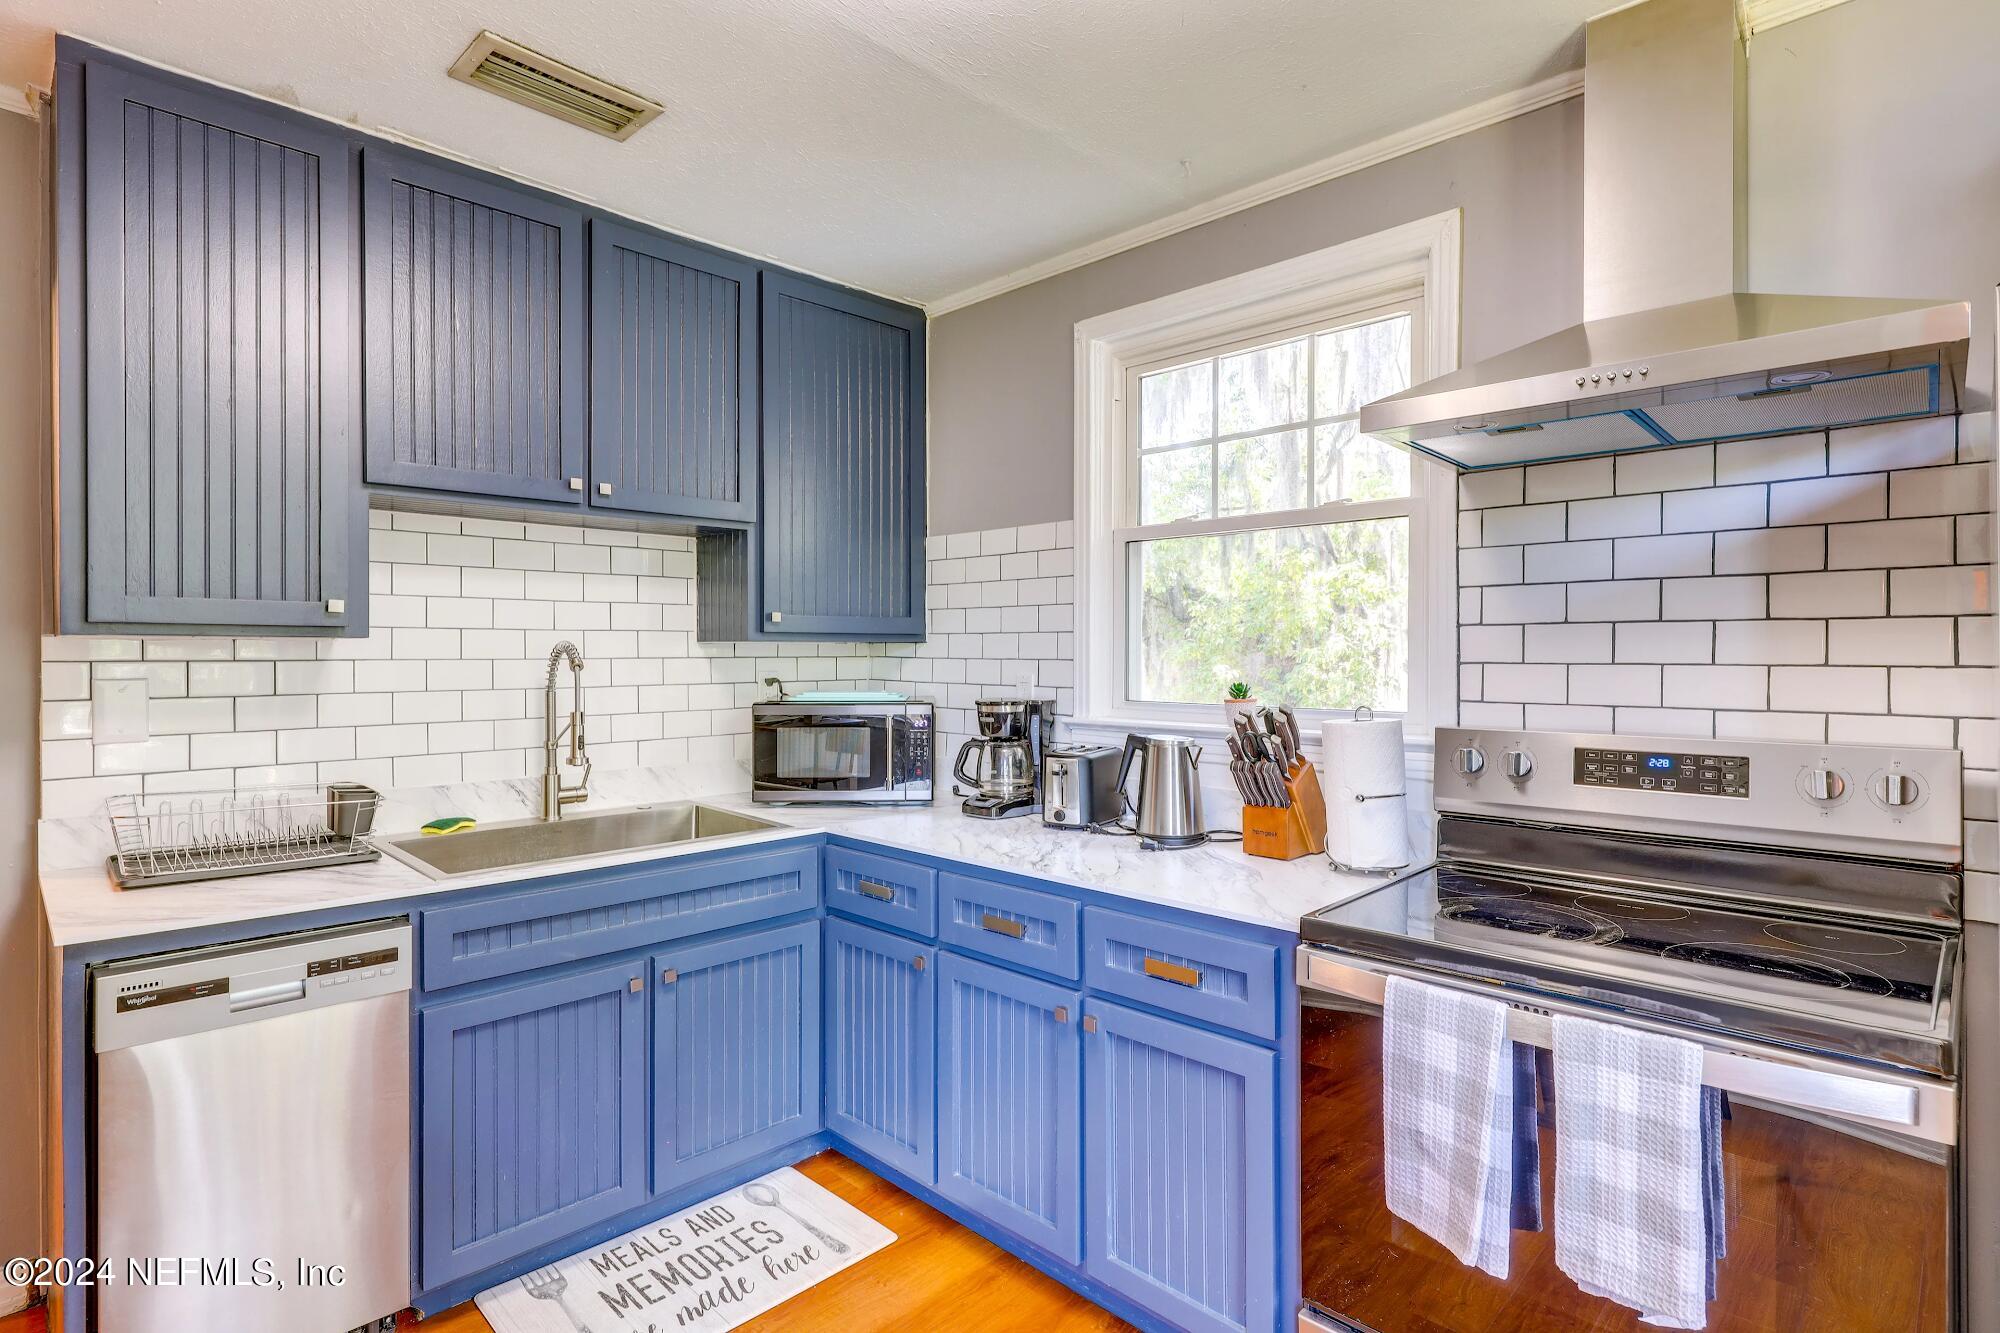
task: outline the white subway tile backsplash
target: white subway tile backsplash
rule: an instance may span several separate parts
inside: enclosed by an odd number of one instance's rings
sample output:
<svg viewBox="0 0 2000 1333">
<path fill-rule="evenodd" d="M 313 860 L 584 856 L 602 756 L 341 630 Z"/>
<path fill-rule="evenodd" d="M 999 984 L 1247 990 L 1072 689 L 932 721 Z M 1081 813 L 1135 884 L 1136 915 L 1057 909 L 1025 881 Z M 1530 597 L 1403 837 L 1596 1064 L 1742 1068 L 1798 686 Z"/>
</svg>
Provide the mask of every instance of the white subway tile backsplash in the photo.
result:
<svg viewBox="0 0 2000 1333">
<path fill-rule="evenodd" d="M 1524 477 L 1522 468 L 1508 468 L 1461 475 L 1458 480 L 1458 500 L 1460 509 L 1475 509 L 1522 504 Z"/>
<path fill-rule="evenodd" d="M 1494 663 L 1484 668 L 1484 700 L 1490 702 L 1535 703 L 1563 703 L 1569 698 L 1569 667 L 1558 664 L 1516 664 Z"/>
<path fill-rule="evenodd" d="M 1570 501 L 1569 506 L 1567 536 L 1572 540 L 1658 534 L 1662 529 L 1662 500 L 1659 494 L 1645 494 Z"/>
<path fill-rule="evenodd" d="M 1984 614 L 1992 612 L 1990 567 L 1983 565 L 1965 565 L 1947 568 L 1898 569 L 1888 572 L 1888 610 L 1891 615 L 1955 615 Z"/>
<path fill-rule="evenodd" d="M 1619 494 L 1668 491 L 1711 486 L 1715 481 L 1714 446 L 1704 445 L 1693 447 L 1640 451 L 1618 455 L 1615 460 L 1615 491 Z"/>
<path fill-rule="evenodd" d="M 1500 546 L 1563 541 L 1565 537 L 1566 507 L 1558 503 L 1501 507 L 1478 511 L 1482 527 L 1484 546 Z"/>
<path fill-rule="evenodd" d="M 1622 663 L 1706 663 L 1712 660 L 1715 625 L 1702 623 L 1652 621 L 1621 623 L 1615 626 L 1615 660 Z"/>
<path fill-rule="evenodd" d="M 1950 416 L 1916 421 L 1879 423 L 1831 432 L 1829 448 L 1829 471 L 1836 473 L 1889 472 L 1897 469 L 1928 468 L 1956 461 L 1956 420 Z"/>
<path fill-rule="evenodd" d="M 1716 483 L 1725 486 L 1747 483 L 1778 481 L 1824 475 L 1827 471 L 1827 436 L 1822 431 L 1803 434 L 1721 444 L 1716 446 Z"/>
<path fill-rule="evenodd" d="M 1568 584 L 1568 619 L 1575 621 L 1611 621 L 1659 618 L 1661 605 L 1661 584 L 1656 580 L 1616 581 Z"/>
<path fill-rule="evenodd" d="M 1891 478 L 1889 511 L 1892 518 L 1922 515 L 1950 515 L 1987 511 L 1992 493 L 1992 464 L 1984 462 L 1895 473 Z"/>
<path fill-rule="evenodd" d="M 1613 730 L 1626 733 L 1676 736 L 1705 737 L 1714 735 L 1714 714 L 1708 710 L 1655 708 L 1622 705 L 1615 708 Z"/>
<path fill-rule="evenodd" d="M 1828 622 L 1827 661 L 1832 664 L 1952 666 L 1956 660 L 1956 623 L 1949 617 L 1901 617 L 1880 619 L 1836 619 Z"/>
<path fill-rule="evenodd" d="M 1770 525 L 1781 526 L 1876 520 L 1887 517 L 1887 477 L 1881 474 L 1829 476 L 1815 479 L 1775 483 L 1770 488 Z"/>
<path fill-rule="evenodd" d="M 1828 743 L 1935 746 L 1948 748 L 1954 745 L 1955 725 L 1950 718 L 1901 717 L 1879 714 L 1854 715 L 1832 714 L 1827 717 L 1827 739 Z"/>
<path fill-rule="evenodd" d="M 1605 457 L 1544 464 L 1526 470 L 1525 498 L 1530 504 L 1546 501 L 1561 501 L 1610 494 L 1613 488 L 1613 464 L 1611 458 Z"/>
<path fill-rule="evenodd" d="M 1480 619 L 1486 624 L 1516 624 L 1540 622 L 1559 622 L 1566 618 L 1565 584 L 1544 585 L 1502 585 L 1481 590 Z"/>
<path fill-rule="evenodd" d="M 199 661 L 189 663 L 186 669 L 187 693 L 194 697 L 257 695 L 267 695 L 273 693 L 275 676 L 274 664 L 269 662 L 225 662 Z"/>
<path fill-rule="evenodd" d="M 1662 701 L 1662 667 L 1655 665 L 1624 665 L 1580 664 L 1569 667 L 1569 703 L 1619 705 L 1659 705 Z"/>
<path fill-rule="evenodd" d="M 1613 626 L 1607 623 L 1546 623 L 1524 625 L 1523 660 L 1529 662 L 1552 663 L 1606 663 L 1613 660 Z"/>
<path fill-rule="evenodd" d="M 1950 518 L 1940 517 L 1829 525 L 1827 532 L 1827 567 L 1831 569 L 1880 568 L 1911 566 L 1950 565 L 1954 557 L 1954 524 Z"/>
<path fill-rule="evenodd" d="M 1459 635 L 1459 655 L 1462 662 L 1472 663 L 1493 662 L 1518 662 L 1522 660 L 1523 642 L 1522 627 L 1517 625 L 1496 625 L 1492 626 L 1470 626 L 1462 628 Z"/>
<path fill-rule="evenodd" d="M 1494 584 L 1518 584 L 1522 581 L 1523 569 L 1522 549 L 1518 546 L 1464 548 L 1459 551 L 1459 581 L 1462 586 L 1480 586 Z"/>
<path fill-rule="evenodd" d="M 1987 668 L 1951 668 L 1895 667 L 1890 670 L 1890 710 L 1895 713 L 1966 718 L 1996 716 L 1996 700 L 1994 673 Z"/>
<path fill-rule="evenodd" d="M 1723 710 L 1715 713 L 1713 734 L 1720 739 L 1768 740 L 1773 741 L 1822 742 L 1826 740 L 1826 715 L 1817 713 L 1745 712 Z"/>
<path fill-rule="evenodd" d="M 1631 579 L 1711 574 L 1713 561 L 1713 538 L 1708 532 L 1660 536 L 1621 538 L 1615 542 L 1614 578 Z"/>
<path fill-rule="evenodd" d="M 1666 533 L 1720 532 L 1725 530 L 1762 528 L 1767 520 L 1768 490 L 1762 485 L 1739 485 L 1666 493 L 1662 498 L 1662 529 Z"/>
<path fill-rule="evenodd" d="M 1775 666 L 1771 668 L 1770 705 L 1775 710 L 1859 713 L 1888 711 L 1888 669 L 1879 667 Z"/>
<path fill-rule="evenodd" d="M 1769 702 L 1769 682 L 1767 669 L 1760 666 L 1728 665 L 1667 665 L 1662 668 L 1661 702 L 1664 706 L 1742 710 L 1763 710 Z"/>
<path fill-rule="evenodd" d="M 1827 659 L 1827 622 L 1815 620 L 1739 620 L 1718 622 L 1714 627 L 1714 660 L 1720 664 L 1810 665 L 1823 664 Z"/>
<path fill-rule="evenodd" d="M 1774 618 L 1797 618 L 1820 619 L 1855 616 L 1864 617 L 1885 615 L 1888 603 L 1888 577 L 1884 570 L 1772 575 L 1769 580 L 1770 615 Z"/>
<path fill-rule="evenodd" d="M 1612 577 L 1614 544 L 1610 539 L 1534 545 L 1524 548 L 1522 580 L 1529 583 L 1563 582 L 1608 579 Z"/>
<path fill-rule="evenodd" d="M 1605 706 L 1531 704 L 1526 707 L 1525 725 L 1530 728 L 1562 731 L 1607 732 L 1614 728 L 1614 709 Z"/>
<path fill-rule="evenodd" d="M 1715 573 L 1720 574 L 1740 574 L 1812 571 L 1824 568 L 1826 556 L 1826 528 L 1818 526 L 1719 532 L 1715 534 Z"/>
</svg>

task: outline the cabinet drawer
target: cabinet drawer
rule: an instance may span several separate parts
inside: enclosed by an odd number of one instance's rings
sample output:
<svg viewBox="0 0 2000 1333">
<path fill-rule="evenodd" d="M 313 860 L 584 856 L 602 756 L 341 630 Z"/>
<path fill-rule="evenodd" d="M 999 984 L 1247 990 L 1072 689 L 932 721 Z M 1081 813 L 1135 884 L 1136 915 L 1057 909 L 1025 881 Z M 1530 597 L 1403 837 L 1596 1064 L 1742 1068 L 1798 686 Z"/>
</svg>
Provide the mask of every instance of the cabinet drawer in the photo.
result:
<svg viewBox="0 0 2000 1333">
<path fill-rule="evenodd" d="M 927 938 L 935 937 L 937 872 L 929 867 L 887 856 L 840 847 L 829 847 L 825 852 L 828 907 L 834 911 Z"/>
<path fill-rule="evenodd" d="M 1078 935 L 1079 903 L 1052 894 L 947 872 L 939 876 L 940 901 L 938 932 L 941 940 L 960 949 L 1074 980 L 1079 976 Z"/>
<path fill-rule="evenodd" d="M 1186 926 L 1148 920 L 1105 909 L 1087 908 L 1084 912 L 1084 984 L 1093 990 L 1123 996 L 1143 1003 L 1267 1039 L 1276 1036 L 1277 947 L 1241 940 Z"/>
<path fill-rule="evenodd" d="M 422 917 L 423 988 L 428 991 L 810 910 L 818 904 L 818 849 L 800 846 L 694 862 L 676 861 L 556 882 L 545 888 L 426 911 Z"/>
</svg>

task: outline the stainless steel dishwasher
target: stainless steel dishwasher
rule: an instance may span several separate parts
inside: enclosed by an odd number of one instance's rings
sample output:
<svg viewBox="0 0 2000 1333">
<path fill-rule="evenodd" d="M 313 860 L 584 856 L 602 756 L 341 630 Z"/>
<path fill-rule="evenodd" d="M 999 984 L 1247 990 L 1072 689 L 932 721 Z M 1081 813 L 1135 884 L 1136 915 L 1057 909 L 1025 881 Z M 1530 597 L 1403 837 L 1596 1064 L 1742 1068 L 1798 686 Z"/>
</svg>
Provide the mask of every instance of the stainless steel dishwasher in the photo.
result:
<svg viewBox="0 0 2000 1333">
<path fill-rule="evenodd" d="M 91 971 L 95 1063 L 94 1254 L 116 1268 L 116 1280 L 96 1287 L 96 1327 L 117 1333 L 181 1333 L 195 1327 L 333 1333 L 368 1325 L 407 1306 L 411 1297 L 410 1184 L 410 926 L 399 918 L 106 964 Z"/>
</svg>

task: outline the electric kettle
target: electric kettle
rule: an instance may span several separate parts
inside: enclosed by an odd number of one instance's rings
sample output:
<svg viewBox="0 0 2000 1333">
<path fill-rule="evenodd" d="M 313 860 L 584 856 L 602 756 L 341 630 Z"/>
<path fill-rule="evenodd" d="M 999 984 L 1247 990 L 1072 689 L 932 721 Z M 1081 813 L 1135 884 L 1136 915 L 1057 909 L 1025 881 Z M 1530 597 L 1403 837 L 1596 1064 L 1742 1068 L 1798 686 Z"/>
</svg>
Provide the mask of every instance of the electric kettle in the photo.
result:
<svg viewBox="0 0 2000 1333">
<path fill-rule="evenodd" d="M 1136 758 L 1140 764 L 1138 795 L 1134 802 L 1135 830 L 1142 842 L 1165 848 L 1191 847 L 1208 840 L 1203 813 L 1198 768 L 1201 746 L 1184 736 L 1129 734 L 1126 739 L 1118 779 L 1118 789 L 1123 791 Z"/>
</svg>

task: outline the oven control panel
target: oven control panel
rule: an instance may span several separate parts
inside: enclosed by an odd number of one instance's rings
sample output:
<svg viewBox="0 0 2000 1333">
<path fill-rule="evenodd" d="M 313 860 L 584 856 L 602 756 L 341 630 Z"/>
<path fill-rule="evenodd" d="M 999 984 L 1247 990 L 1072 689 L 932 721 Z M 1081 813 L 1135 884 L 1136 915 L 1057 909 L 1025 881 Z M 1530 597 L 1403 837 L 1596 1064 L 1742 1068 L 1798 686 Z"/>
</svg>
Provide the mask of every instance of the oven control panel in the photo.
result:
<svg viewBox="0 0 2000 1333">
<path fill-rule="evenodd" d="M 1957 750 L 1911 746 L 1532 731 L 1512 728 L 1442 727 L 1436 731 L 1435 798 L 1437 812 L 1866 854 L 1958 864 L 1963 858 L 1963 758 Z"/>
<path fill-rule="evenodd" d="M 1748 799 L 1750 792 L 1750 759 L 1746 755 L 1635 749 L 1576 747 L 1573 752 L 1573 781 L 1579 785 Z"/>
</svg>

